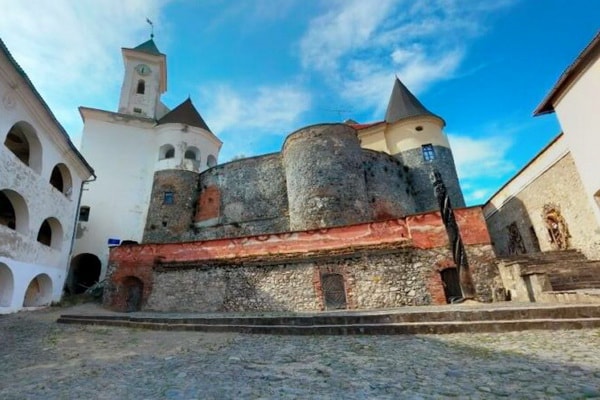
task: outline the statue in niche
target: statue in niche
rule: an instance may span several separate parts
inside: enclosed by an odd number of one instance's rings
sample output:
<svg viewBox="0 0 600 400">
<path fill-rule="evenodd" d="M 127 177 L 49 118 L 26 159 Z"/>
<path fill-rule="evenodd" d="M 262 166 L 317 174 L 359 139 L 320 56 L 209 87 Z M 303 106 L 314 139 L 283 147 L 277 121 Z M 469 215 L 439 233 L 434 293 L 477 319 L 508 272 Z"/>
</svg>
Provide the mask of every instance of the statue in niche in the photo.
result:
<svg viewBox="0 0 600 400">
<path fill-rule="evenodd" d="M 565 250 L 569 248 L 569 244 L 568 240 L 570 237 L 566 222 L 563 217 L 558 206 L 553 204 L 546 204 L 543 209 L 542 217 L 549 236 L 549 240 L 553 248 L 559 250 Z"/>
<path fill-rule="evenodd" d="M 524 254 L 527 252 L 525 247 L 519 230 L 516 221 L 507 226 L 508 234 L 508 254 L 511 255 Z"/>
</svg>

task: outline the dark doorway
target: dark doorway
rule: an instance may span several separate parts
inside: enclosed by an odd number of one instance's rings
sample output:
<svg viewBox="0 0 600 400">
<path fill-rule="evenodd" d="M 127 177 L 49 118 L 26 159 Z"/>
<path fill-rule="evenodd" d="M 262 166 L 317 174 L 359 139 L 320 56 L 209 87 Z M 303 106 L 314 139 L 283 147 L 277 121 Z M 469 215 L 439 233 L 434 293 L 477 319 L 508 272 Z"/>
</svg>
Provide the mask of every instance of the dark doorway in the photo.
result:
<svg viewBox="0 0 600 400">
<path fill-rule="evenodd" d="M 346 298 L 343 275 L 339 274 L 322 274 L 321 279 L 325 309 L 329 310 L 334 309 L 346 309 L 347 305 L 346 302 Z"/>
<path fill-rule="evenodd" d="M 70 294 L 80 294 L 85 292 L 90 287 L 99 281 L 101 270 L 101 263 L 98 257 L 90 253 L 84 253 L 78 255 L 72 259 L 69 278 L 67 281 L 67 289 Z"/>
<path fill-rule="evenodd" d="M 125 277 L 122 283 L 122 287 L 124 291 L 125 297 L 125 302 L 126 312 L 133 312 L 141 310 L 143 290 L 143 282 L 139 279 L 133 276 Z"/>
<path fill-rule="evenodd" d="M 4 225 L 13 230 L 16 228 L 16 214 L 13 205 L 9 199 L 4 193 L 0 192 L 0 224 Z"/>
<path fill-rule="evenodd" d="M 440 272 L 440 273 L 447 303 L 452 303 L 457 300 L 462 298 L 462 290 L 461 292 L 458 270 L 457 268 L 447 268 Z"/>
</svg>

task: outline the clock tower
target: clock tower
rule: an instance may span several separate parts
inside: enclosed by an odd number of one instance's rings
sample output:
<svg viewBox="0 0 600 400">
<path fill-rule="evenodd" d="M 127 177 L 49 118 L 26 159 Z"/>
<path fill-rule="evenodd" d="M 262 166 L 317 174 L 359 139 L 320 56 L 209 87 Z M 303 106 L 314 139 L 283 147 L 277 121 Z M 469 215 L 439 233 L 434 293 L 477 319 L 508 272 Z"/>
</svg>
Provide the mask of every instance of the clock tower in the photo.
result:
<svg viewBox="0 0 600 400">
<path fill-rule="evenodd" d="M 166 56 L 159 51 L 152 38 L 134 48 L 123 48 L 122 52 L 125 69 L 125 73 L 122 86 L 118 111 L 120 113 L 155 119 L 161 118 L 167 111 L 160 101 L 160 96 L 167 90 L 166 69 Z"/>
</svg>

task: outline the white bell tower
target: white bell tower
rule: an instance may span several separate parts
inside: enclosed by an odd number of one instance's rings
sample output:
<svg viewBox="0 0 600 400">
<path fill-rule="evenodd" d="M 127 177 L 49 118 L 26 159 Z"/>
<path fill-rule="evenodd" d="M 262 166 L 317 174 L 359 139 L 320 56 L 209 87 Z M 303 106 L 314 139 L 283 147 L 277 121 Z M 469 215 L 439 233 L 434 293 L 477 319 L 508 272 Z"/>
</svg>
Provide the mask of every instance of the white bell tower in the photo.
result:
<svg viewBox="0 0 600 400">
<path fill-rule="evenodd" d="M 122 48 L 125 71 L 121 92 L 118 112 L 120 113 L 155 119 L 160 118 L 162 104 L 160 100 L 160 95 L 167 90 L 166 67 L 166 55 L 160 53 L 152 38 L 134 48 Z"/>
</svg>

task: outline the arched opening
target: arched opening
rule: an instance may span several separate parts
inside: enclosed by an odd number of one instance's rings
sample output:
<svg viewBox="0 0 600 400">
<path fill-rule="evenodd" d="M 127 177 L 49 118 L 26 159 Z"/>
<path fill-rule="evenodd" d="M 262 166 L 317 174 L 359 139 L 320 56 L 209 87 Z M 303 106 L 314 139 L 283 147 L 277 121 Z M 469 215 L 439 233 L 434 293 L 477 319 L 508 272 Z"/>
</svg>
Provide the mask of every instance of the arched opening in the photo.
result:
<svg viewBox="0 0 600 400">
<path fill-rule="evenodd" d="M 4 225 L 13 230 L 16 228 L 16 214 L 14 208 L 12 204 L 6 195 L 2 192 L 0 192 L 0 225 Z"/>
<path fill-rule="evenodd" d="M 12 126 L 7 135 L 4 144 L 18 159 L 38 173 L 41 173 L 42 163 L 42 151 L 41 144 L 34 129 L 28 122 L 20 121 Z"/>
<path fill-rule="evenodd" d="M 52 230 L 47 220 L 44 220 L 38 232 L 37 241 L 47 246 L 51 246 L 52 236 Z"/>
<path fill-rule="evenodd" d="M 121 283 L 124 296 L 126 309 L 124 310 L 127 312 L 131 312 L 140 311 L 142 303 L 143 295 L 143 282 L 139 278 L 132 276 L 128 276 L 123 279 Z"/>
<path fill-rule="evenodd" d="M 145 81 L 143 80 L 139 80 L 137 86 L 136 94 L 144 94 L 145 92 Z"/>
<path fill-rule="evenodd" d="M 72 180 L 70 172 L 68 168 L 65 164 L 60 163 L 55 166 L 52 171 L 50 179 L 50 184 L 62 193 L 69 198 L 72 192 Z"/>
<path fill-rule="evenodd" d="M 16 192 L 8 189 L 0 191 L 0 224 L 23 234 L 27 234 L 29 223 L 29 219 L 27 206 L 23 197 Z"/>
<path fill-rule="evenodd" d="M 13 294 L 14 288 L 14 278 L 12 272 L 8 266 L 4 263 L 0 263 L 0 307 L 7 307 L 11 305 L 12 301 Z"/>
<path fill-rule="evenodd" d="M 169 144 L 164 144 L 166 145 L 161 146 L 159 150 L 159 160 L 166 159 L 174 158 L 175 154 L 175 150 L 173 146 Z"/>
<path fill-rule="evenodd" d="M 344 279 L 341 274 L 331 273 L 333 274 L 323 274 L 321 277 L 321 283 L 323 294 L 323 302 L 326 310 L 335 309 L 345 309 L 347 306 Z"/>
<path fill-rule="evenodd" d="M 101 264 L 100 260 L 96 255 L 89 253 L 82 253 L 71 259 L 70 271 L 66 287 L 69 293 L 74 294 L 80 294 L 85 292 L 90 287 L 99 281 L 101 270 Z"/>
<path fill-rule="evenodd" d="M 50 303 L 52 296 L 52 282 L 50 277 L 45 274 L 39 274 L 29 284 L 24 297 L 23 307 L 33 307 L 47 305 Z"/>
<path fill-rule="evenodd" d="M 460 287 L 460 283 L 458 271 L 456 267 L 451 267 L 440 271 L 441 278 L 445 296 L 447 303 L 451 303 L 462 298 L 462 292 Z"/>
<path fill-rule="evenodd" d="M 63 232 L 62 227 L 59 221 L 55 218 L 51 217 L 43 221 L 38 232 L 37 241 L 56 250 L 60 250 L 62 244 L 62 240 Z"/>
<path fill-rule="evenodd" d="M 186 159 L 195 160 L 199 160 L 200 156 L 200 150 L 195 147 L 188 147 L 185 152 L 184 157 Z"/>
<path fill-rule="evenodd" d="M 207 158 L 207 165 L 208 167 L 212 167 L 216 165 L 217 165 L 217 160 L 214 155 L 209 155 Z"/>
</svg>

